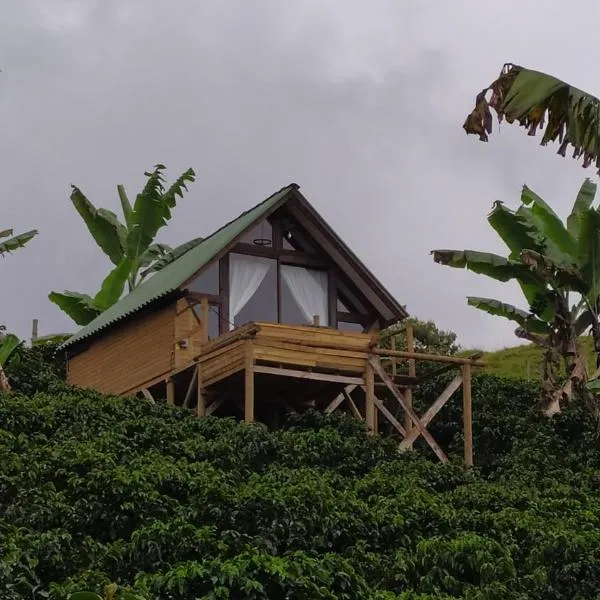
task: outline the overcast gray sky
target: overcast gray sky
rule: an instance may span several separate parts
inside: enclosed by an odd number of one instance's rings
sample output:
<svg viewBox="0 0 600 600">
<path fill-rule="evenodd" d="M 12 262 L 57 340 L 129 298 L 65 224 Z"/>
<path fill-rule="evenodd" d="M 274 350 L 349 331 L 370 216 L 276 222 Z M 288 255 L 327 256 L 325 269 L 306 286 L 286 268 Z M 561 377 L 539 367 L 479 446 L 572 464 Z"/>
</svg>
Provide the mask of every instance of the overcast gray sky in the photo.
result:
<svg viewBox="0 0 600 600">
<path fill-rule="evenodd" d="M 596 173 L 556 154 L 556 147 L 544 147 L 516 127 L 507 126 L 486 145 L 460 128 L 477 92 L 495 78 L 505 61 L 551 73 L 591 92 L 600 93 L 598 29 L 600 4 L 591 0 L 571 3 L 512 0 L 488 5 L 475 0 L 448 2 L 429 0 L 293 0 L 176 0 L 4 0 L 0 20 L 0 156 L 1 174 L 0 226 L 23 231 L 37 226 L 41 233 L 29 246 L 0 263 L 0 321 L 25 338 L 29 336 L 33 317 L 40 319 L 40 334 L 77 329 L 46 297 L 50 289 L 95 292 L 109 266 L 69 201 L 70 183 L 80 186 L 95 204 L 119 211 L 115 184 L 124 183 L 132 196 L 144 182 L 143 170 L 163 161 L 170 180 L 191 165 L 199 175 L 160 240 L 174 244 L 208 232 L 293 180 L 309 200 L 413 315 L 457 332 L 462 345 L 494 348 L 515 344 L 514 325 L 466 306 L 465 296 L 474 293 L 520 304 L 518 289 L 433 263 L 428 251 L 439 246 L 504 251 L 485 219 L 495 199 L 515 207 L 525 182 L 565 215 L 584 177 Z"/>
</svg>

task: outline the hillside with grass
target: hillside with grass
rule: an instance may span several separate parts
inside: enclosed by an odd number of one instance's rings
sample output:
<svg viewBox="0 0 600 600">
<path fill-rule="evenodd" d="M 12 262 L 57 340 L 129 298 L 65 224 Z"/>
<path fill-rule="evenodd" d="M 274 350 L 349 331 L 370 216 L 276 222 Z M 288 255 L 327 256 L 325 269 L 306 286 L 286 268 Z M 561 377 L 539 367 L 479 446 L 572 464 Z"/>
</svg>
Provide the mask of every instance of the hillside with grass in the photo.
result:
<svg viewBox="0 0 600 600">
<path fill-rule="evenodd" d="M 108 397 L 67 387 L 37 349 L 10 370 L 16 392 L 0 396 L 0 597 L 4 600 L 66 600 L 73 591 L 88 590 L 119 600 L 132 591 L 147 600 L 287 599 L 418 600 L 438 599 L 567 600 L 599 597 L 600 591 L 600 433 L 589 412 L 573 404 L 550 421 L 534 409 L 538 385 L 481 373 L 473 381 L 475 469 L 462 466 L 461 400 L 453 399 L 433 421 L 429 429 L 452 460 L 442 466 L 427 446 L 417 442 L 414 453 L 397 454 L 395 438 L 366 435 L 362 423 L 337 415 L 290 415 L 286 427 L 277 431 L 220 418 L 196 419 L 190 411 L 137 399 Z M 450 375 L 420 386 L 415 402 L 419 412 L 442 390 Z"/>
<path fill-rule="evenodd" d="M 485 362 L 486 366 L 478 369 L 479 371 L 504 377 L 521 378 L 540 382 L 543 350 L 534 344 L 524 344 L 488 352 L 475 349 L 461 351 L 457 354 L 466 356 L 481 352 L 481 360 Z M 588 366 L 588 371 L 591 375 L 596 371 L 595 358 L 593 351 L 593 340 L 589 335 L 579 338 L 580 346 L 582 353 L 586 358 Z"/>
</svg>

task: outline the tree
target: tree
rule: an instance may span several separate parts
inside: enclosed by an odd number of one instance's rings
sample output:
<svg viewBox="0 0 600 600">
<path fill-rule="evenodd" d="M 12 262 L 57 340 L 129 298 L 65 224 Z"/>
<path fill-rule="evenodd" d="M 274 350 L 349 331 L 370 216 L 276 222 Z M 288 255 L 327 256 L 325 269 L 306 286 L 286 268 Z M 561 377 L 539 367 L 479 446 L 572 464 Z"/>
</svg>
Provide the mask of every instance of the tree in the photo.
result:
<svg viewBox="0 0 600 600">
<path fill-rule="evenodd" d="M 543 393 L 548 413 L 559 411 L 561 399 L 571 397 L 574 385 L 588 381 L 585 362 L 578 345 L 578 337 L 590 329 L 600 358 L 600 323 L 599 319 L 600 273 L 600 211 L 592 206 L 597 186 L 587 178 L 581 187 L 565 225 L 548 204 L 525 185 L 522 190 L 520 207 L 515 211 L 509 210 L 500 202 L 496 202 L 488 218 L 489 223 L 504 241 L 510 252 L 508 257 L 471 250 L 432 250 L 434 260 L 441 264 L 457 268 L 465 268 L 503 282 L 514 280 L 518 282 L 528 304 L 527 311 L 491 298 L 467 297 L 468 304 L 491 314 L 501 316 L 519 324 L 515 334 L 544 347 Z M 559 386 L 558 371 L 562 359 L 567 375 L 567 382 Z M 592 378 L 597 381 L 597 374 Z"/>
<path fill-rule="evenodd" d="M 170 219 L 178 197 L 183 198 L 183 190 L 187 191 L 186 183 L 195 181 L 195 173 L 190 167 L 167 189 L 164 184 L 164 165 L 157 164 L 152 172 L 146 172 L 147 182 L 132 206 L 122 185 L 117 186 L 124 222 L 120 221 L 115 213 L 104 208 L 97 209 L 77 186 L 72 186 L 71 200 L 98 246 L 102 249 L 114 266 L 103 282 L 99 291 L 93 296 L 71 291 L 51 292 L 48 297 L 79 325 L 85 325 L 120 299 L 126 286 L 130 293 L 150 275 L 161 269 L 200 242 L 203 238 L 196 238 L 173 249 L 166 245 L 155 242 L 156 234 Z"/>
<path fill-rule="evenodd" d="M 498 78 L 477 95 L 474 109 L 466 118 L 463 127 L 468 134 L 478 135 L 481 141 L 487 141 L 492 131 L 492 108 L 496 113 L 500 123 L 504 118 L 509 124 L 515 122 L 527 129 L 529 135 L 534 136 L 537 130 L 545 128 L 541 142 L 542 146 L 557 140 L 560 144 L 558 153 L 564 157 L 569 146 L 573 147 L 573 158 L 583 157 L 583 166 L 587 167 L 593 162 L 600 173 L 600 100 L 593 96 L 555 77 L 507 62 L 503 67 Z"/>
<path fill-rule="evenodd" d="M 402 349 L 406 348 L 406 326 L 411 325 L 413 329 L 414 346 L 416 351 L 426 353 L 448 355 L 454 355 L 460 350 L 460 346 L 456 343 L 457 337 L 456 332 L 440 330 L 432 320 L 426 321 L 411 317 L 406 319 L 398 325 L 394 325 L 390 327 L 382 333 L 380 344 L 382 347 L 389 348 L 391 347 L 390 339 L 395 338 L 395 345 L 397 349 Z"/>
</svg>

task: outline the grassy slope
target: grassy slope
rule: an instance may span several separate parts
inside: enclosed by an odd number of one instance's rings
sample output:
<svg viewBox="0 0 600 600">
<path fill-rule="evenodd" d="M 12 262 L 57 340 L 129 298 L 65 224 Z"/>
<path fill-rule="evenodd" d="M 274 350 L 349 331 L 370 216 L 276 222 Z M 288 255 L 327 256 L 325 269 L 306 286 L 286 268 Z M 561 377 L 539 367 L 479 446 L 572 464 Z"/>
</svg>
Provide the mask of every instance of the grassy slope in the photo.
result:
<svg viewBox="0 0 600 600">
<path fill-rule="evenodd" d="M 542 352 L 540 348 L 532 344 L 511 347 L 496 351 L 483 353 L 482 360 L 488 364 L 483 370 L 488 373 L 501 376 L 516 377 L 534 380 L 539 379 L 542 360 Z M 588 358 L 588 366 L 590 373 L 595 370 L 594 359 L 592 351 L 592 341 L 590 337 L 581 337 L 581 345 Z M 478 350 L 468 350 L 460 354 L 471 354 Z"/>
</svg>

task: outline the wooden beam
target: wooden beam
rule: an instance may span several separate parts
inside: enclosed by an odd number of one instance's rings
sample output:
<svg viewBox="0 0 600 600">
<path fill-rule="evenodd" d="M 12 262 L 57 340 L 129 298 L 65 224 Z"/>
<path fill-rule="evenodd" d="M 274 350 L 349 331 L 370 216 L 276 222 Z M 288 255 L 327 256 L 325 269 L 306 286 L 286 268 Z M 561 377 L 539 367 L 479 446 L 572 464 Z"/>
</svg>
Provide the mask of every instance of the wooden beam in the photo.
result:
<svg viewBox="0 0 600 600">
<path fill-rule="evenodd" d="M 273 248 L 257 246 L 252 244 L 244 243 L 238 243 L 230 250 L 235 253 L 254 256 L 274 259 L 278 259 L 284 264 L 325 269 L 331 267 L 331 262 L 324 257 L 323 258 L 300 251 L 288 250 L 284 250 L 278 251 Z"/>
<path fill-rule="evenodd" d="M 404 428 L 387 408 L 381 400 L 375 397 L 375 403 L 380 412 L 386 417 L 391 424 L 402 436 L 406 436 L 406 431 Z"/>
<path fill-rule="evenodd" d="M 197 374 L 199 368 L 197 364 L 192 374 L 184 400 L 183 405 L 184 409 L 188 407 L 197 382 Z"/>
<path fill-rule="evenodd" d="M 202 378 L 202 372 L 198 364 L 198 368 L 196 372 L 196 377 L 197 381 L 196 386 L 197 395 L 196 412 L 196 417 L 202 417 L 207 414 L 206 399 L 204 393 Z"/>
<path fill-rule="evenodd" d="M 284 368 L 255 365 L 254 372 L 258 373 L 276 375 L 294 378 L 337 383 L 341 383 L 357 385 L 364 385 L 364 380 L 359 377 L 346 376 L 298 370 Z"/>
<path fill-rule="evenodd" d="M 341 393 L 333 400 L 330 403 L 325 409 L 325 414 L 330 414 L 339 407 L 340 404 L 344 401 L 344 397 L 343 393 Z"/>
<path fill-rule="evenodd" d="M 245 423 L 252 423 L 254 420 L 254 368 L 254 357 L 252 341 L 248 340 L 245 343 L 245 393 L 244 416 Z"/>
<path fill-rule="evenodd" d="M 370 357 L 369 362 L 372 366 L 375 373 L 385 382 L 392 393 L 404 409 L 410 416 L 416 427 L 438 457 L 443 462 L 447 462 L 448 458 L 432 436 L 423 425 L 418 417 L 410 407 L 406 403 L 404 398 L 391 379 L 385 372 L 379 361 L 376 357 Z"/>
<path fill-rule="evenodd" d="M 225 399 L 224 397 L 220 397 L 209 405 L 206 409 L 206 416 L 208 416 L 215 412 L 220 406 L 224 403 Z"/>
<path fill-rule="evenodd" d="M 469 358 L 432 354 L 417 352 L 413 352 L 394 350 L 390 350 L 376 347 L 371 349 L 373 353 L 379 356 L 386 356 L 407 359 L 412 359 L 435 362 L 463 365 L 467 364 L 469 365 L 481 367 L 486 366 L 486 363 Z"/>
<path fill-rule="evenodd" d="M 175 389 L 174 380 L 171 376 L 166 380 L 167 398 L 167 404 L 172 406 L 175 402 Z"/>
<path fill-rule="evenodd" d="M 363 417 L 350 395 L 351 394 L 345 391 L 344 389 L 343 393 L 345 398 L 348 403 L 351 412 L 355 418 L 359 420 L 363 420 Z"/>
<path fill-rule="evenodd" d="M 467 466 L 473 466 L 473 450 L 472 427 L 472 406 L 471 383 L 471 365 L 465 363 L 462 367 L 463 401 L 463 422 L 464 444 L 464 459 Z"/>
<path fill-rule="evenodd" d="M 365 413 L 368 432 L 375 433 L 375 392 L 374 371 L 373 364 L 368 360 L 365 366 L 365 391 L 366 395 L 365 406 Z"/>
<path fill-rule="evenodd" d="M 212 294 L 205 294 L 197 292 L 188 292 L 186 297 L 192 305 L 201 304 L 204 298 L 206 298 L 209 304 L 221 304 L 221 296 Z"/>
<path fill-rule="evenodd" d="M 147 388 L 142 388 L 140 391 L 147 400 L 153 404 L 155 404 L 155 400 L 150 392 Z"/>
<path fill-rule="evenodd" d="M 462 375 L 459 374 L 452 380 L 435 401 L 422 416 L 421 419 L 422 424 L 426 427 L 437 414 L 455 392 L 462 385 Z M 414 442 L 420 434 L 417 429 L 413 429 L 410 433 L 400 444 L 400 449 L 403 450 L 409 448 Z"/>
<path fill-rule="evenodd" d="M 229 299 L 229 278 L 230 272 L 229 255 L 227 254 L 219 260 L 219 294 L 221 298 L 219 329 L 220 334 L 228 333 L 230 324 L 229 321 L 230 304 Z"/>
<path fill-rule="evenodd" d="M 414 344 L 414 334 L 412 324 L 406 324 L 406 339 L 407 351 L 414 353 L 415 349 Z M 404 426 L 409 436 L 413 428 L 412 421 L 408 413 L 404 413 Z M 412 388 L 408 387 L 405 392 L 405 399 L 408 406 L 412 409 L 413 405 L 413 395 Z M 408 373 L 410 377 L 416 377 L 415 358 L 408 360 Z M 407 446 L 410 448 L 413 446 Z"/>
<path fill-rule="evenodd" d="M 332 401 L 325 410 L 326 415 L 332 412 L 344 401 L 345 397 L 345 393 L 350 394 L 358 386 L 355 384 L 349 385 L 345 387 L 343 391 L 339 394 Z"/>
<path fill-rule="evenodd" d="M 427 381 L 432 379 L 446 372 L 451 370 L 457 366 L 453 364 L 446 364 L 441 367 L 432 371 L 429 371 L 425 374 L 418 377 L 419 382 Z M 477 353 L 471 354 L 468 358 L 475 360 L 479 359 L 483 353 L 479 352 Z"/>
<path fill-rule="evenodd" d="M 201 300 L 201 321 L 202 325 L 201 334 L 201 343 L 204 344 L 208 342 L 209 338 L 208 330 L 209 326 L 209 304 L 208 299 L 205 295 Z"/>
</svg>

